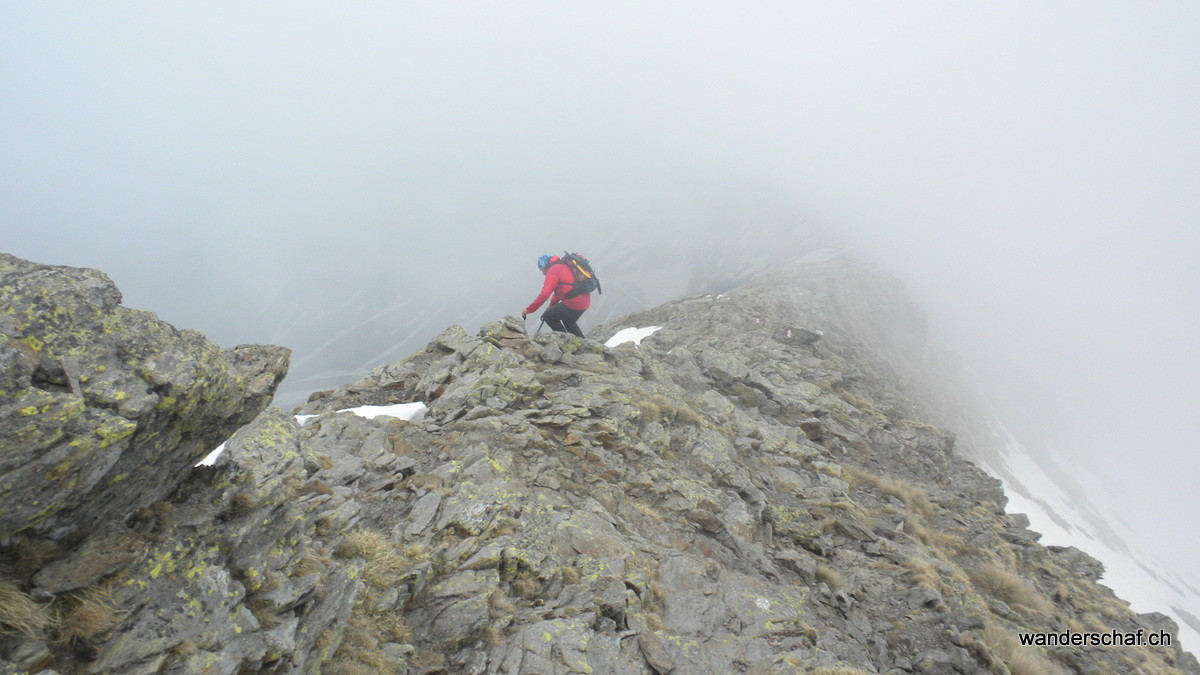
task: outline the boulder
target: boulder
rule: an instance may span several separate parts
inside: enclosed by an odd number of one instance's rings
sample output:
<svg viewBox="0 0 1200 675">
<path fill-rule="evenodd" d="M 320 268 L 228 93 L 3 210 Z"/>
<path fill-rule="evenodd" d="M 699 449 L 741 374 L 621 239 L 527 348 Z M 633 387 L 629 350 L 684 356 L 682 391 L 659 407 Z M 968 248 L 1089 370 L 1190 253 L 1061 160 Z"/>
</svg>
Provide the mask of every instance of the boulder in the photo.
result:
<svg viewBox="0 0 1200 675">
<path fill-rule="evenodd" d="M 0 538 L 31 528 L 58 536 L 118 520 L 168 495 L 186 475 L 186 469 L 256 416 L 269 402 L 288 368 L 288 349 L 250 344 L 222 350 L 194 330 L 178 330 L 149 313 L 120 306 L 122 296 L 109 278 L 97 270 L 41 265 L 0 253 L 0 401 L 0 498 L 6 506 L 0 514 Z"/>
</svg>

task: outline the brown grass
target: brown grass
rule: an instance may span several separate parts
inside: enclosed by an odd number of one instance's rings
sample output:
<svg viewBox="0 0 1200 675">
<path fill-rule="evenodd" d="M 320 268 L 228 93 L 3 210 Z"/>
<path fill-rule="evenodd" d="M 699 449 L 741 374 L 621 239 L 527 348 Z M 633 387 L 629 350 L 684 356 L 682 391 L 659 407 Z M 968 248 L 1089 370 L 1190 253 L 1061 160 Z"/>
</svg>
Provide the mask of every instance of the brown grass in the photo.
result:
<svg viewBox="0 0 1200 675">
<path fill-rule="evenodd" d="M 49 611 L 13 584 L 5 580 L 0 580 L 0 634 L 18 633 L 33 638 L 38 638 L 52 622 L 53 618 Z"/>
<path fill-rule="evenodd" d="M 984 630 L 979 632 L 979 640 L 986 645 L 993 655 L 1003 661 L 1013 675 L 1056 675 L 1064 672 L 1060 668 L 1042 656 L 1032 648 L 1022 646 L 1016 636 L 1010 631 L 992 622 L 988 622 Z"/>
<path fill-rule="evenodd" d="M 917 558 L 910 558 L 903 563 L 904 567 L 908 570 L 910 579 L 916 586 L 939 592 L 943 592 L 943 583 L 935 567 L 930 563 L 924 560 Z"/>
<path fill-rule="evenodd" d="M 581 576 L 580 572 L 575 567 L 566 566 L 561 568 L 561 575 L 562 581 L 566 584 L 575 584 L 580 580 Z"/>
<path fill-rule="evenodd" d="M 512 616 L 517 610 L 517 606 L 498 589 L 494 589 L 488 597 L 490 618 L 498 618 Z"/>
<path fill-rule="evenodd" d="M 836 571 L 822 563 L 820 563 L 816 566 L 815 575 L 818 581 L 826 584 L 830 590 L 836 592 L 843 589 L 845 584 L 844 578 Z"/>
<path fill-rule="evenodd" d="M 196 645 L 190 639 L 185 639 L 175 645 L 169 650 L 170 654 L 180 659 L 185 659 L 197 653 Z"/>
<path fill-rule="evenodd" d="M 950 559 L 960 554 L 966 546 L 959 537 L 931 529 L 914 519 L 907 519 L 904 524 L 904 530 L 919 541 L 934 550 L 944 559 Z"/>
<path fill-rule="evenodd" d="M 990 564 L 971 569 L 968 574 L 975 587 L 986 592 L 1014 608 L 1022 608 L 1046 614 L 1052 613 L 1054 607 L 1050 602 L 1027 584 L 1021 577 L 1006 569 Z"/>
<path fill-rule="evenodd" d="M 642 502 L 635 502 L 634 507 L 640 514 L 649 518 L 657 522 L 663 522 L 664 516 L 652 506 Z"/>
<path fill-rule="evenodd" d="M 369 612 L 362 611 L 356 606 L 349 619 L 340 647 L 331 660 L 323 667 L 322 672 L 338 675 L 382 674 L 399 675 L 403 670 L 404 664 L 393 663 L 381 648 L 380 634 Z"/>
<path fill-rule="evenodd" d="M 359 557 L 368 559 L 384 554 L 392 549 L 392 543 L 381 533 L 373 530 L 359 529 L 346 535 L 337 545 L 332 553 L 336 557 L 345 559 Z"/>
<path fill-rule="evenodd" d="M 231 501 L 229 510 L 232 515 L 237 516 L 246 515 L 255 509 L 258 504 L 257 498 L 252 494 L 243 492 L 235 495 Z"/>
<path fill-rule="evenodd" d="M 875 406 L 868 399 L 847 390 L 838 391 L 838 396 L 851 405 L 865 412 L 875 412 Z"/>
<path fill-rule="evenodd" d="M 365 559 L 362 578 L 367 585 L 377 589 L 383 589 L 395 585 L 403 575 L 414 563 L 413 558 L 397 548 L 384 534 L 373 530 L 359 529 L 347 535 L 334 549 L 334 556 L 341 558 L 351 558 L 360 557 Z"/>
<path fill-rule="evenodd" d="M 662 421 L 673 423 L 677 422 L 697 426 L 703 425 L 703 419 L 695 410 L 685 403 L 675 403 L 662 394 L 645 395 L 644 393 L 636 393 L 632 404 L 640 410 L 642 423 Z"/>
<path fill-rule="evenodd" d="M 69 642 L 89 641 L 108 633 L 120 623 L 121 616 L 107 588 L 97 587 L 84 590 L 76 593 L 58 619 L 57 634 L 60 641 Z"/>
<path fill-rule="evenodd" d="M 301 494 L 329 495 L 333 495 L 333 490 L 326 481 L 319 479 L 313 479 L 304 484 L 299 490 Z"/>
<path fill-rule="evenodd" d="M 329 561 L 310 550 L 304 553 L 291 572 L 291 576 L 296 577 L 301 577 L 322 572 L 327 566 Z"/>
<path fill-rule="evenodd" d="M 519 597 L 530 600 L 535 599 L 540 593 L 542 589 L 541 584 L 532 578 L 521 576 L 516 579 L 512 584 L 513 591 Z"/>
<path fill-rule="evenodd" d="M 872 486 L 880 492 L 898 499 L 917 514 L 928 517 L 933 515 L 935 511 L 934 506 L 924 491 L 905 480 L 884 478 L 855 467 L 849 467 L 846 473 L 850 482 L 853 486 L 868 484 Z"/>
</svg>

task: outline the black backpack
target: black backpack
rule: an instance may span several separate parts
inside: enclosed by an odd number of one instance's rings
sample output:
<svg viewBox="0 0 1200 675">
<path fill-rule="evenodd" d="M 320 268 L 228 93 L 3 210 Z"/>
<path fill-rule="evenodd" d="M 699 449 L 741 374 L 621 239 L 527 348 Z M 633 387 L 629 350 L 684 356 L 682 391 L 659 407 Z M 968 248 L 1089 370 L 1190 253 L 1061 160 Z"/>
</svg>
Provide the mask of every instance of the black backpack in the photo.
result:
<svg viewBox="0 0 1200 675">
<path fill-rule="evenodd" d="M 564 252 L 564 255 L 555 264 L 566 264 L 573 274 L 575 279 L 571 290 L 566 293 L 565 298 L 569 299 L 581 295 L 595 291 L 602 294 L 602 289 L 596 274 L 587 258 L 577 253 L 570 253 Z"/>
</svg>

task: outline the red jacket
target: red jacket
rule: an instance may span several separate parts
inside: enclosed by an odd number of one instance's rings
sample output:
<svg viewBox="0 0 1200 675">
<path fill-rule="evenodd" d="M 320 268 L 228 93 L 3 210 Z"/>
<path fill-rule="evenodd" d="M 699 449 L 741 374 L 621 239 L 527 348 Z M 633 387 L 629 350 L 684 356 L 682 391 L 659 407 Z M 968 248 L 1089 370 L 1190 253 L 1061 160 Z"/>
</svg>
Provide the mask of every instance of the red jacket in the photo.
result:
<svg viewBox="0 0 1200 675">
<path fill-rule="evenodd" d="M 578 310 L 587 310 L 590 306 L 590 294 L 581 294 L 569 299 L 564 296 L 570 291 L 575 280 L 574 274 L 566 264 L 557 264 L 559 257 L 551 258 L 545 273 L 545 278 L 542 289 L 536 298 L 525 310 L 526 314 L 535 312 L 549 297 L 551 306 L 562 303 L 568 308 Z"/>
</svg>

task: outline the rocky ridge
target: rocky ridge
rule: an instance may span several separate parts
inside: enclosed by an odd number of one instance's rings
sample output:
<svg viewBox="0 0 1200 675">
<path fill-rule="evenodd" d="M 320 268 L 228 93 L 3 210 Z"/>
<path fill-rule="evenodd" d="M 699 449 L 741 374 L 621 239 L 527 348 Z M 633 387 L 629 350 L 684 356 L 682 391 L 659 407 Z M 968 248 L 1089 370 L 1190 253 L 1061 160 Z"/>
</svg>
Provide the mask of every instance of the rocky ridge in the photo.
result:
<svg viewBox="0 0 1200 675">
<path fill-rule="evenodd" d="M 0 550 L 0 665 L 8 672 L 413 672 L 524 673 L 861 672 L 1200 672 L 1193 657 L 1174 647 L 1032 649 L 1016 645 L 1016 632 L 1174 630 L 1161 615 L 1137 615 L 1096 580 L 1103 569 L 1081 551 L 1042 547 L 1021 516 L 1007 515 L 999 483 L 962 458 L 953 434 L 928 422 L 922 375 L 946 367 L 927 337 L 923 319 L 896 281 L 859 262 L 835 260 L 782 271 L 725 295 L 686 298 L 622 320 L 621 325 L 662 325 L 639 347 L 528 331 L 513 317 L 487 325 L 476 336 L 453 326 L 406 360 L 379 367 L 355 384 L 314 394 L 295 414 L 266 409 L 233 436 L 215 467 L 184 469 L 229 433 L 228 429 L 155 451 L 178 458 L 149 461 L 136 480 L 160 484 L 97 519 L 71 503 L 43 519 L 16 516 Z M 25 311 L 41 268 L 4 274 L 6 337 L 24 344 L 54 307 Z M 5 352 L 5 382 L 30 383 L 70 357 L 92 378 L 93 362 L 42 343 L 37 354 Z M 360 417 L 340 409 L 415 401 L 429 406 L 420 421 Z M 20 439 L 4 448 L 10 468 L 46 451 Z M 242 392 L 241 414 L 257 414 L 259 387 Z M 64 366 L 60 388 L 56 397 L 79 397 Z M 4 409 L 6 428 L 22 419 L 27 406 Z M 14 482 L 36 491 L 43 473 Z M 108 409 L 84 392 L 83 410 Z M 613 323 L 591 331 L 604 338 L 620 327 Z"/>
</svg>

